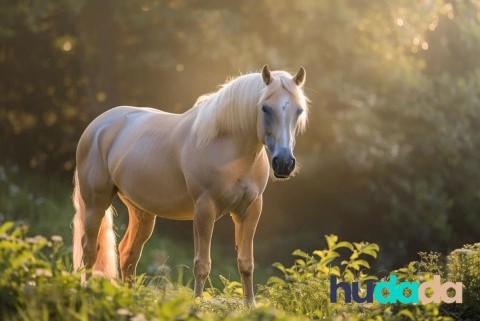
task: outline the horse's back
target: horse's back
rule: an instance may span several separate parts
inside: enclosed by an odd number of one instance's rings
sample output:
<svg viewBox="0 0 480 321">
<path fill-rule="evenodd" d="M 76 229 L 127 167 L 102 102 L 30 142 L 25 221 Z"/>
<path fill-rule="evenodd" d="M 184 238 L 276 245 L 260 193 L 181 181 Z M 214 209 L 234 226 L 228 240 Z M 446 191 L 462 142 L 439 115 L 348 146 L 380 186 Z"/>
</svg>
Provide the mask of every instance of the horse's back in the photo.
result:
<svg viewBox="0 0 480 321">
<path fill-rule="evenodd" d="M 79 143 L 77 162 L 77 167 L 97 167 L 96 174 L 106 176 L 125 198 L 134 205 L 148 212 L 162 216 L 172 212 L 191 210 L 190 205 L 191 201 L 188 196 L 183 175 L 179 167 L 178 152 L 183 145 L 182 139 L 183 135 L 179 134 L 179 124 L 187 118 L 177 114 L 173 114 L 150 108 L 144 108 L 121 106 L 112 109 L 97 117 L 87 128 Z M 81 154 L 85 154 L 83 161 Z"/>
<path fill-rule="evenodd" d="M 79 141 L 77 148 L 77 164 L 82 162 L 83 159 L 91 154 L 99 154 L 108 158 L 108 153 L 121 135 L 126 132 L 141 134 L 142 129 L 139 123 L 146 118 L 154 116 L 162 118 L 174 115 L 162 111 L 151 108 L 124 106 L 119 106 L 106 111 L 94 119 L 86 128 Z"/>
</svg>

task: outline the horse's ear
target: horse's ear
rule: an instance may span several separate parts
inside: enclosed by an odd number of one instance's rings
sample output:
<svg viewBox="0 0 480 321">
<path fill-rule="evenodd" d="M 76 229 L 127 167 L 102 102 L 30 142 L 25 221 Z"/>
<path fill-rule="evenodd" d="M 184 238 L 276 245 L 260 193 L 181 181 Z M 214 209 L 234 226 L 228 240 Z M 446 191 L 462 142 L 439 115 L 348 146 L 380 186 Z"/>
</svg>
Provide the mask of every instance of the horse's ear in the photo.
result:
<svg viewBox="0 0 480 321">
<path fill-rule="evenodd" d="M 306 76 L 306 72 L 303 66 L 302 66 L 295 76 L 293 78 L 294 82 L 299 86 L 303 86 L 304 82 L 305 84 Z"/>
<path fill-rule="evenodd" d="M 262 78 L 265 84 L 268 85 L 269 85 L 272 79 L 271 73 L 269 69 L 267 63 L 262 69 L 261 75 L 262 73 Z"/>
</svg>

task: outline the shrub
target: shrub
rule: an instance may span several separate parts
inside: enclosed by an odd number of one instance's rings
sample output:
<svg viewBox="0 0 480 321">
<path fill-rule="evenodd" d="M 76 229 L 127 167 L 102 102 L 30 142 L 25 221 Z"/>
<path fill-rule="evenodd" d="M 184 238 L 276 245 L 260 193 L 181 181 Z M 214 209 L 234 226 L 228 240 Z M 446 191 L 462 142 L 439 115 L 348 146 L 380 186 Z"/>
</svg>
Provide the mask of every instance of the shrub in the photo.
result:
<svg viewBox="0 0 480 321">
<path fill-rule="evenodd" d="M 379 249 L 377 245 L 371 243 L 339 242 L 335 235 L 326 236 L 327 248 L 308 254 L 300 250 L 294 251 L 295 260 L 291 268 L 275 262 L 274 266 L 284 275 L 280 277 L 272 276 L 266 285 L 262 285 L 257 295 L 258 307 L 254 309 L 246 309 L 243 304 L 241 284 L 220 276 L 224 288 L 218 289 L 211 286 L 205 291 L 203 299 L 193 299 L 192 290 L 165 277 L 159 282 L 143 275 L 139 277 L 134 287 L 128 287 L 120 281 L 113 281 L 101 278 L 92 278 L 82 286 L 78 273 L 70 271 L 70 254 L 63 245 L 61 237 L 55 235 L 49 239 L 41 236 L 32 237 L 26 236 L 27 226 L 11 222 L 0 224 L 0 319 L 8 321 L 19 320 L 127 320 L 135 321 L 150 320 L 309 320 L 323 319 L 330 320 L 431 320 L 442 321 L 455 319 L 474 320 L 479 314 L 480 275 L 478 268 L 480 261 L 480 246 L 470 245 L 455 251 L 447 259 L 446 270 L 437 253 L 421 253 L 420 261 L 411 263 L 406 267 L 392 272 L 400 279 L 423 280 L 430 278 L 434 274 L 441 274 L 446 280 L 461 281 L 464 285 L 464 304 L 460 305 L 382 305 L 377 303 L 365 304 L 344 304 L 344 298 L 340 297 L 339 302 L 331 304 L 329 296 L 329 276 L 334 275 L 344 282 L 377 280 L 377 276 L 371 272 L 369 260 L 376 259 Z"/>
</svg>

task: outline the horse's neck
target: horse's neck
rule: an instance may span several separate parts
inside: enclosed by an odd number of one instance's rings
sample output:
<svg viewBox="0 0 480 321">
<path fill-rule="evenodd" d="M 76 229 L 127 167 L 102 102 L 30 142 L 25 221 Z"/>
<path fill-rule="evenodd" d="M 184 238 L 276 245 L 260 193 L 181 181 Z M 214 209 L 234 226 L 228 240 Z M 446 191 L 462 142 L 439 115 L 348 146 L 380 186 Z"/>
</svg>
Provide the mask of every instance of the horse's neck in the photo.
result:
<svg viewBox="0 0 480 321">
<path fill-rule="evenodd" d="M 236 154 L 240 157 L 249 159 L 252 161 L 258 160 L 258 156 L 262 153 L 263 149 L 263 144 L 259 142 L 256 133 L 249 135 L 236 135 L 231 138 L 235 143 L 236 150 Z"/>
</svg>

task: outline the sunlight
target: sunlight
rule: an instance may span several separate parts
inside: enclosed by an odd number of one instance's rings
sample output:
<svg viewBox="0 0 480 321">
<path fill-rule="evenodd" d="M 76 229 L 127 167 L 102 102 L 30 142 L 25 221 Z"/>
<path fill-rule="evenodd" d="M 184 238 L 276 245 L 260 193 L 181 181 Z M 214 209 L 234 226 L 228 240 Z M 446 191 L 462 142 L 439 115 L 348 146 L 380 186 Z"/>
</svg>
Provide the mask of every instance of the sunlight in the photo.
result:
<svg viewBox="0 0 480 321">
<path fill-rule="evenodd" d="M 72 42 L 69 40 L 68 40 L 64 42 L 62 48 L 63 50 L 67 52 L 71 50 L 72 48 Z"/>
</svg>

